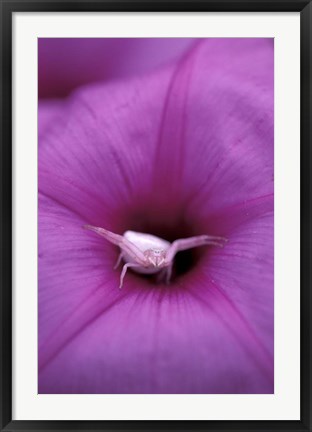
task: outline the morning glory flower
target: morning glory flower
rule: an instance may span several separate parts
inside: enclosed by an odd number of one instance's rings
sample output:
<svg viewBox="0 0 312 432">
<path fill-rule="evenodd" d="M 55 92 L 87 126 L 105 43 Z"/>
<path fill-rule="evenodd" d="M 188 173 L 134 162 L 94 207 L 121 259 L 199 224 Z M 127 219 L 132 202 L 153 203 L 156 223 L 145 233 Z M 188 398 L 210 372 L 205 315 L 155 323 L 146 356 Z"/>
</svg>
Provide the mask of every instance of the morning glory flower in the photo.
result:
<svg viewBox="0 0 312 432">
<path fill-rule="evenodd" d="M 274 202 L 273 163 L 273 39 L 207 39 L 198 41 L 185 55 L 171 64 L 139 76 L 89 85 L 77 90 L 64 102 L 46 108 L 44 128 L 40 129 L 39 162 L 39 393 L 274 393 L 273 252 L 273 220 Z M 205 234 L 225 237 L 228 241 L 223 248 L 208 246 L 177 253 L 171 284 L 167 285 L 156 278 L 128 271 L 123 288 L 119 289 L 120 270 L 113 269 L 119 253 L 118 248 L 99 236 L 84 229 L 85 225 L 99 226 L 119 234 L 129 230 L 152 234 L 168 240 Z"/>
</svg>

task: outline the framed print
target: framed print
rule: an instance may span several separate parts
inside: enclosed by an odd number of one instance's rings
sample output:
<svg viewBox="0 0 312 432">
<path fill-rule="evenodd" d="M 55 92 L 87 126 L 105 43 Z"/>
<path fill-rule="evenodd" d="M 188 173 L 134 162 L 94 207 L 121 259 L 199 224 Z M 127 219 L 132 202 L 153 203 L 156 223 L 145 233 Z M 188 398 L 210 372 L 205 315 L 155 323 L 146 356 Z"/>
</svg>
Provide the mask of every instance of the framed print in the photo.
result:
<svg viewBox="0 0 312 432">
<path fill-rule="evenodd" d="M 8 1 L 1 1 L 2 43 L 2 252 L 1 430 L 254 430 L 311 431 L 311 365 L 310 231 L 311 1 L 244 1 L 162 2 Z"/>
</svg>

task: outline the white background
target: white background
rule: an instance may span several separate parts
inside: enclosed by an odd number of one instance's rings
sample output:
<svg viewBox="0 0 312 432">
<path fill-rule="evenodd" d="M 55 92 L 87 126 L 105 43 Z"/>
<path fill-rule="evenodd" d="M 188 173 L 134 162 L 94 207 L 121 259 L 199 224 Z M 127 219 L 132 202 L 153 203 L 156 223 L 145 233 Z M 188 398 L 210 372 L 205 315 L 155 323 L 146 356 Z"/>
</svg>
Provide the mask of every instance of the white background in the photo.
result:
<svg viewBox="0 0 312 432">
<path fill-rule="evenodd" d="M 300 253 L 299 242 L 300 214 L 299 190 L 300 182 L 299 159 L 300 154 L 299 45 L 300 22 L 299 13 L 149 13 L 15 13 L 13 21 L 13 114 L 14 118 L 13 137 L 13 195 L 13 244 L 14 248 L 13 269 L 13 419 L 24 420 L 55 419 L 71 420 L 142 419 L 209 419 L 218 420 L 247 419 L 296 420 L 300 418 L 299 379 L 299 322 L 300 314 L 299 301 Z M 275 37 L 275 395 L 37 395 L 37 41 L 37 37 Z"/>
</svg>

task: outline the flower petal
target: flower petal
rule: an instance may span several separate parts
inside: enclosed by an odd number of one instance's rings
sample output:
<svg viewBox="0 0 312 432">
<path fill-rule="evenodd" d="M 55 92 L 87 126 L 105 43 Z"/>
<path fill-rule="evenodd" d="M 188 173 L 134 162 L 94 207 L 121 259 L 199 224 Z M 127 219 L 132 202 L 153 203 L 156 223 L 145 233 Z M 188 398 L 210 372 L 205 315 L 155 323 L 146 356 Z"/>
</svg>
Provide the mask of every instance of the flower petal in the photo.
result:
<svg viewBox="0 0 312 432">
<path fill-rule="evenodd" d="M 208 39 L 197 44 L 179 63 L 173 76 L 167 96 L 158 148 L 155 163 L 158 168 L 156 176 L 162 180 L 158 190 L 159 196 L 166 187 L 167 194 L 175 196 L 177 190 L 184 194 L 184 207 L 193 208 L 194 212 L 206 214 L 259 196 L 267 195 L 273 192 L 273 39 Z"/>
<path fill-rule="evenodd" d="M 38 107 L 38 131 L 39 143 L 43 142 L 42 141 L 42 137 L 44 133 L 51 130 L 57 123 L 62 122 L 66 105 L 62 100 L 54 99 L 48 100 L 39 100 Z"/>
<path fill-rule="evenodd" d="M 202 272 L 203 278 L 209 281 L 208 286 L 211 284 L 227 302 L 229 307 L 234 308 L 242 316 L 257 335 L 258 340 L 273 360 L 274 324 L 273 314 L 274 308 L 274 283 L 273 278 L 274 274 L 273 209 L 262 213 L 261 217 L 246 219 L 231 230 L 228 242 L 223 250 L 213 249 L 207 258 L 202 260 L 201 265 L 197 272 Z M 197 287 L 204 298 L 209 295 L 209 288 L 205 287 L 201 289 Z M 229 319 L 225 313 L 225 320 Z"/>
<path fill-rule="evenodd" d="M 114 250 L 95 237 L 90 236 L 87 231 L 83 229 L 84 222 L 75 214 L 51 199 L 41 195 L 39 203 L 40 208 L 39 231 L 39 344 L 40 348 L 39 357 L 39 365 L 44 364 L 63 344 L 69 338 L 95 314 L 115 303 L 124 294 L 115 289 L 118 285 L 118 275 L 111 272 L 115 257 Z"/>
<path fill-rule="evenodd" d="M 164 38 L 160 39 L 148 38 L 129 38 L 125 39 L 119 38 L 40 38 L 38 44 L 39 98 L 55 97 L 64 97 L 76 88 L 84 84 L 99 81 L 109 81 L 117 78 L 131 76 L 150 71 L 157 67 L 174 60 L 178 57 L 192 45 L 194 39 L 182 38 Z"/>
<path fill-rule="evenodd" d="M 268 393 L 273 391 L 273 386 L 266 366 L 262 363 L 263 355 L 255 345 L 245 325 L 240 323 L 240 335 L 233 333 L 214 307 L 199 300 L 186 290 L 180 288 L 175 290 L 145 290 L 125 299 L 115 307 L 111 308 L 84 327 L 41 372 L 39 391 L 43 393 Z M 233 328 L 238 321 L 236 315 L 227 309 L 233 319 Z M 250 346 L 241 344 L 242 339 L 250 342 Z"/>
<path fill-rule="evenodd" d="M 39 187 L 44 193 L 70 208 L 85 219 L 85 223 L 96 225 L 108 224 L 108 218 L 116 207 L 130 205 L 142 196 L 150 193 L 150 178 L 153 165 L 153 157 L 159 127 L 161 112 L 170 74 L 166 70 L 153 77 L 122 83 L 91 87 L 73 96 L 67 104 L 62 123 L 56 124 L 51 132 L 42 137 L 40 146 Z"/>
</svg>

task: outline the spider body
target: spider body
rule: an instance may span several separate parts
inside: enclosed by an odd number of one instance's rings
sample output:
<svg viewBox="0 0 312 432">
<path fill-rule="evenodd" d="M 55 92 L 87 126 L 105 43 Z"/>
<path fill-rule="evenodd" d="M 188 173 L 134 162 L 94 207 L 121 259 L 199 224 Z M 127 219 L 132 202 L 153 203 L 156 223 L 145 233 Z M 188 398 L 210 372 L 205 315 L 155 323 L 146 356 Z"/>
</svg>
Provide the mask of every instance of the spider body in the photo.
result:
<svg viewBox="0 0 312 432">
<path fill-rule="evenodd" d="M 116 269 L 123 259 L 124 263 L 120 279 L 120 288 L 122 287 L 124 277 L 128 268 L 132 268 L 137 273 L 149 274 L 160 273 L 164 275 L 167 283 L 169 283 L 171 276 L 174 259 L 177 252 L 200 246 L 211 245 L 222 247 L 226 239 L 222 237 L 203 235 L 182 239 L 178 239 L 171 243 L 163 239 L 147 233 L 142 233 L 128 230 L 123 235 L 119 235 L 100 227 L 87 225 L 83 228 L 90 230 L 103 237 L 110 242 L 118 246 L 121 251 L 115 266 Z"/>
<path fill-rule="evenodd" d="M 138 247 L 144 254 L 146 258 L 146 262 L 147 266 L 135 267 L 132 269 L 138 273 L 147 274 L 151 274 L 158 273 L 165 265 L 165 253 L 169 248 L 171 244 L 167 241 L 158 237 L 149 234 L 132 231 L 129 230 L 125 232 L 123 236 L 130 242 Z M 136 263 L 135 258 L 128 253 L 121 252 L 124 262 L 129 263 Z"/>
</svg>

